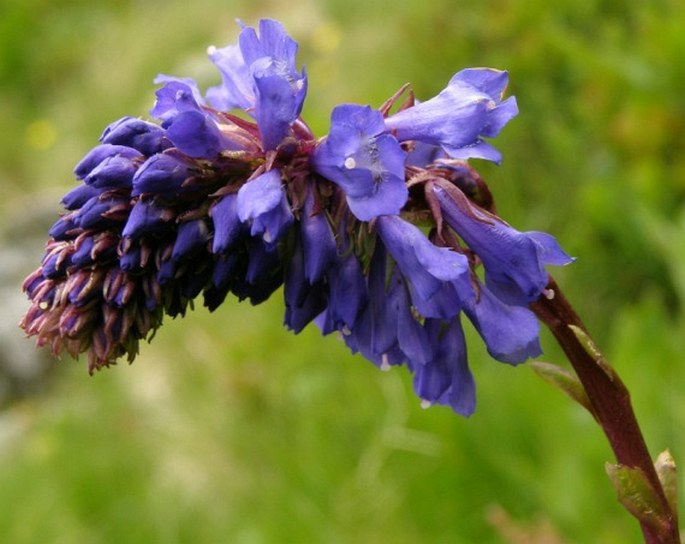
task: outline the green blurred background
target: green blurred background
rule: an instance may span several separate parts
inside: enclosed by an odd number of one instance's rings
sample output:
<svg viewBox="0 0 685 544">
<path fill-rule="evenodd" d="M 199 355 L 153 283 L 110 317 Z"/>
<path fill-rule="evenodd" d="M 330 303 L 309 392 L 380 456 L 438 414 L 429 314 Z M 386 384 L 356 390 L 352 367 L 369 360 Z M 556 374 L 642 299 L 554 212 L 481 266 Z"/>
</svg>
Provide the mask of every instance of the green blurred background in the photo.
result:
<svg viewBox="0 0 685 544">
<path fill-rule="evenodd" d="M 501 214 L 517 228 L 552 232 L 578 262 L 554 274 L 627 384 L 653 455 L 668 447 L 685 467 L 685 318 L 685 4 L 677 0 L 447 1 L 291 0 L 193 0 L 0 0 L 0 213 L 5 267 L 19 247 L 30 256 L 2 276 L 2 328 L 14 330 L 26 303 L 18 292 L 20 279 L 39 263 L 46 230 L 59 213 L 58 198 L 75 183 L 70 171 L 108 123 L 124 115 L 146 116 L 154 100 L 152 80 L 158 72 L 195 77 L 204 89 L 219 79 L 204 50 L 236 40 L 236 16 L 252 25 L 261 17 L 279 18 L 300 45 L 299 63 L 307 66 L 310 87 L 304 115 L 319 135 L 326 133 L 330 108 L 344 100 L 378 105 L 408 80 L 423 100 L 441 90 L 454 72 L 469 65 L 507 68 L 521 112 L 495 142 L 506 158 L 502 166 L 477 165 L 491 185 Z M 540 380 L 526 367 L 512 368 L 490 360 L 470 330 L 470 360 L 478 385 L 478 409 L 469 420 L 440 407 L 421 411 L 405 370 L 384 373 L 313 328 L 296 337 L 282 329 L 282 301 L 278 297 L 258 308 L 232 301 L 211 315 L 201 307 L 182 320 L 168 321 L 131 367 L 125 365 L 88 377 L 84 362 L 51 363 L 50 379 L 8 390 L 0 417 L 0 536 L 9 543 L 379 543 L 641 543 L 639 527 L 618 505 L 602 467 L 613 455 L 591 417 Z M 3 352 L 10 364 L 37 356 L 32 341 L 21 339 Z M 565 362 L 548 334 L 543 334 L 544 361 Z"/>
</svg>

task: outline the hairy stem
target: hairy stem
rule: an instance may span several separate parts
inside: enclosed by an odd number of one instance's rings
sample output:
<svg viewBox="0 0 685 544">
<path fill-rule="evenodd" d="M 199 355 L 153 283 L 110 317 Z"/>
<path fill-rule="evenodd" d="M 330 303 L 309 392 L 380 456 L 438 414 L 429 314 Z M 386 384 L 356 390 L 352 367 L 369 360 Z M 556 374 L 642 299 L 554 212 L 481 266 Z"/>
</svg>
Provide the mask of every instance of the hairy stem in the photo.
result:
<svg viewBox="0 0 685 544">
<path fill-rule="evenodd" d="M 618 462 L 622 465 L 640 469 L 656 492 L 658 499 L 667 515 L 667 531 L 659 531 L 642 520 L 640 522 L 646 544 L 680 544 L 675 515 L 671 510 L 658 477 L 631 404 L 629 392 L 616 373 L 604 363 L 600 364 L 596 354 L 592 354 L 581 342 L 571 326 L 574 326 L 587 334 L 586 328 L 551 276 L 547 288 L 551 298 L 543 296 L 530 306 L 541 321 L 547 325 L 566 354 L 587 394 L 594 412 L 609 442 Z"/>
</svg>

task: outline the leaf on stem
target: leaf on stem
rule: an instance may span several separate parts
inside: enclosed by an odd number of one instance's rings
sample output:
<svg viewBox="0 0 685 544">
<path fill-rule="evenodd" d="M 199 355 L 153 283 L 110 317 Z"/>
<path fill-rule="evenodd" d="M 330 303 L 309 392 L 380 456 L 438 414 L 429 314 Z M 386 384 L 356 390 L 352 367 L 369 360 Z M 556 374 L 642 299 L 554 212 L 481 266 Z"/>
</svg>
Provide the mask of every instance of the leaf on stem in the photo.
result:
<svg viewBox="0 0 685 544">
<path fill-rule="evenodd" d="M 592 339 L 582 328 L 575 325 L 569 324 L 568 326 L 574 334 L 579 343 L 582 345 L 586 352 L 612 381 L 616 381 L 617 377 L 615 372 L 603 355 Z"/>
<path fill-rule="evenodd" d="M 675 462 L 668 449 L 659 454 L 655 463 L 655 467 L 658 477 L 663 489 L 670 508 L 673 514 L 676 515 L 678 511 L 677 504 L 677 472 Z"/>
<path fill-rule="evenodd" d="M 576 375 L 555 364 L 536 361 L 529 364 L 538 375 L 544 380 L 559 389 L 572 399 L 589 411 L 595 419 L 597 419 L 588 396 L 582 384 Z"/>
<path fill-rule="evenodd" d="M 619 502 L 643 524 L 652 527 L 658 535 L 668 535 L 670 525 L 668 515 L 664 510 L 658 495 L 640 467 L 630 467 L 619 464 L 606 463 L 605 467 L 608 475 L 618 495 Z"/>
</svg>

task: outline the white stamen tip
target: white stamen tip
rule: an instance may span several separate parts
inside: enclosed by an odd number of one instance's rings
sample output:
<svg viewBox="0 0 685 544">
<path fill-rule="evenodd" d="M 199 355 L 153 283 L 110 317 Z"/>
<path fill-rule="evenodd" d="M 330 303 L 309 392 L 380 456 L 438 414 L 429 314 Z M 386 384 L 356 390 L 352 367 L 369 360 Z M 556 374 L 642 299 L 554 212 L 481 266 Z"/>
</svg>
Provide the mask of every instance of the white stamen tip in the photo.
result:
<svg viewBox="0 0 685 544">
<path fill-rule="evenodd" d="M 344 166 L 348 169 L 352 169 L 356 167 L 356 163 L 355 159 L 351 157 L 347 157 L 344 162 Z"/>
<path fill-rule="evenodd" d="M 342 335 L 347 336 L 351 335 L 352 333 L 352 332 L 347 326 L 343 326 L 342 330 L 341 331 Z"/>
<path fill-rule="evenodd" d="M 431 407 L 432 406 L 432 402 L 426 399 L 422 399 L 420 405 L 422 409 L 427 409 Z"/>
<path fill-rule="evenodd" d="M 381 361 L 380 370 L 387 372 L 391 369 L 391 366 L 389 362 L 388 356 L 385 352 L 381 357 Z"/>
<path fill-rule="evenodd" d="M 49 306 L 48 302 L 46 301 L 41 301 L 38 306 L 42 310 L 47 310 Z"/>
<path fill-rule="evenodd" d="M 554 299 L 555 295 L 555 293 L 553 289 L 544 289 L 542 292 L 545 297 L 549 300 L 550 300 Z"/>
<path fill-rule="evenodd" d="M 267 231 L 263 234 L 263 238 L 264 242 L 269 243 L 271 243 L 273 240 L 271 234 Z"/>
<path fill-rule="evenodd" d="M 210 45 L 207 49 L 207 53 L 209 56 L 213 56 L 217 51 L 217 49 L 214 45 Z"/>
<path fill-rule="evenodd" d="M 298 79 L 295 85 L 298 90 L 302 90 L 304 86 L 304 80 L 302 79 L 299 80 Z"/>
</svg>

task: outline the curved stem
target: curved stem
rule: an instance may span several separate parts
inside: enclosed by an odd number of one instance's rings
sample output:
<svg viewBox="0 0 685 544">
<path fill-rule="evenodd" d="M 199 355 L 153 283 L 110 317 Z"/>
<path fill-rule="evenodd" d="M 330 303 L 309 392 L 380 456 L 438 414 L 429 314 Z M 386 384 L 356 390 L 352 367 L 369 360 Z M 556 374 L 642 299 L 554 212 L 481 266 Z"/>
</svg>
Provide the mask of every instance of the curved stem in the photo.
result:
<svg viewBox="0 0 685 544">
<path fill-rule="evenodd" d="M 594 412 L 609 442 L 618 462 L 622 465 L 640 469 L 656 492 L 658 499 L 668 516 L 668 531 L 664 534 L 641 520 L 640 522 L 646 544 L 680 544 L 675 514 L 671 510 L 653 464 L 652 460 L 633 411 L 629 392 L 616 373 L 605 364 L 599 364 L 597 360 L 581 342 L 570 326 L 574 326 L 587 333 L 584 325 L 551 276 L 547 288 L 554 296 L 550 298 L 543 296 L 530 306 L 540 320 L 547 325 L 566 354 L 587 394 Z"/>
</svg>

